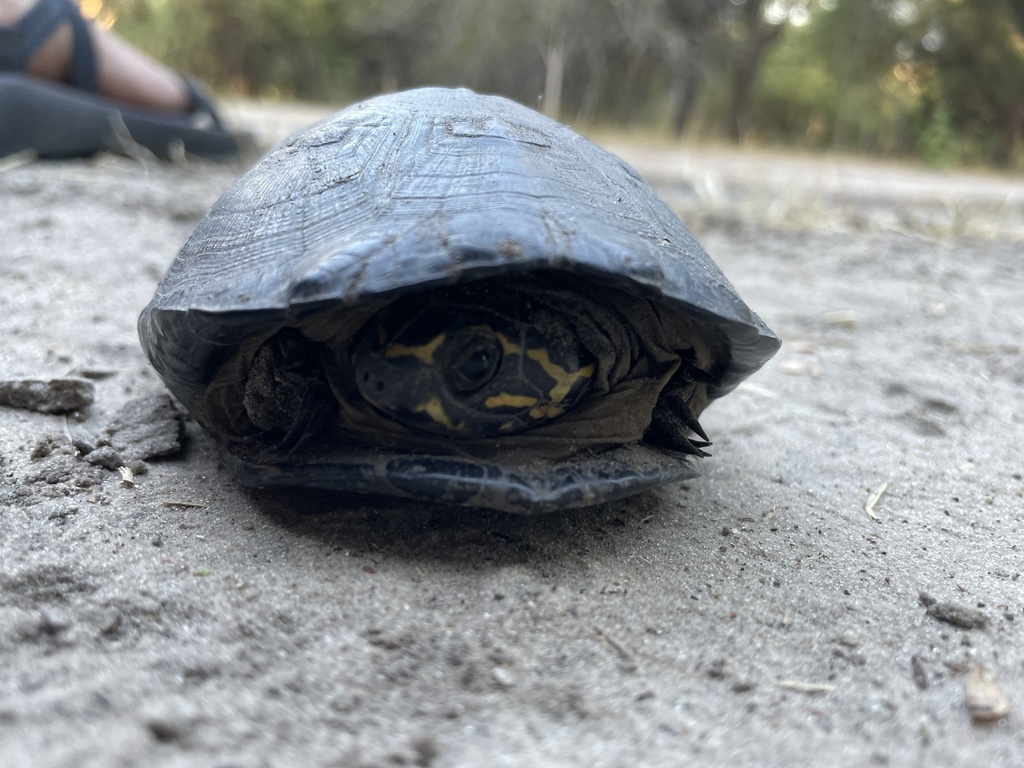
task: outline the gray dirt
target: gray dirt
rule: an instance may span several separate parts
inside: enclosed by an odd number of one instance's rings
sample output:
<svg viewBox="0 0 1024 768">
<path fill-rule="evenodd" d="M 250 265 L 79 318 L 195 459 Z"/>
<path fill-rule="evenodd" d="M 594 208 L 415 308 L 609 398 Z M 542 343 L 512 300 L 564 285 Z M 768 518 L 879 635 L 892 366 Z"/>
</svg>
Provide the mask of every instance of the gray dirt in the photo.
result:
<svg viewBox="0 0 1024 768">
<path fill-rule="evenodd" d="M 167 166 L 123 159 L 7 166 L 0 174 L 0 379 L 86 377 L 95 386 L 95 404 L 68 417 L 0 406 L 0 766 L 64 766 L 561 766 L 1024 765 L 1024 481 L 1020 456 L 1024 425 L 1024 180 L 841 160 L 622 143 L 614 145 L 663 191 L 746 299 L 786 342 L 778 358 L 701 418 L 715 445 L 701 479 L 625 502 L 535 519 L 312 492 L 262 492 L 240 489 L 220 466 L 212 442 L 186 421 L 184 450 L 174 454 L 175 412 L 167 403 L 125 404 L 164 391 L 137 346 L 134 320 L 187 234 L 239 169 Z M 972 720 L 965 689 L 971 676 L 998 684 L 1010 713 L 986 724 Z M 271 136 L 295 119 L 287 109 L 250 108 L 244 117 Z M 106 448 L 133 457 L 127 479 L 111 459 L 89 463 L 89 452 Z M 151 458 L 150 438 L 171 457 Z M 872 507 L 868 495 L 888 484 Z"/>
</svg>

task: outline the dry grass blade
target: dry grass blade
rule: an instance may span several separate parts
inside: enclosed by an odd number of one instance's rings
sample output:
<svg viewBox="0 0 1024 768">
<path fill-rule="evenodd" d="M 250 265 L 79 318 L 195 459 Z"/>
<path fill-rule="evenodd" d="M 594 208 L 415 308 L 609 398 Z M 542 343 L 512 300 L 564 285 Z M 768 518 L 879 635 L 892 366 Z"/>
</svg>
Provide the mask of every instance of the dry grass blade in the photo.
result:
<svg viewBox="0 0 1024 768">
<path fill-rule="evenodd" d="M 875 522 L 879 522 L 879 517 L 874 513 L 874 508 L 888 488 L 888 482 L 884 482 L 873 490 L 869 495 L 865 505 L 864 509 L 868 517 Z"/>
<path fill-rule="evenodd" d="M 815 694 L 828 693 L 834 691 L 836 686 L 829 684 L 807 682 L 784 679 L 777 682 L 779 687 L 801 693 Z"/>
</svg>

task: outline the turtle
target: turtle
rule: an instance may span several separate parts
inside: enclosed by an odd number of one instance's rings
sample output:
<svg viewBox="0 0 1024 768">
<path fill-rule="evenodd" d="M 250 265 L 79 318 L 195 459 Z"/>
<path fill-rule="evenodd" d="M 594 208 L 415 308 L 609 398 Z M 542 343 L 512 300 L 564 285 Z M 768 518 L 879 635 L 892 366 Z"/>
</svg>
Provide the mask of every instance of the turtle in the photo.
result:
<svg viewBox="0 0 1024 768">
<path fill-rule="evenodd" d="M 281 143 L 235 183 L 212 207 L 173 261 L 138 321 L 142 348 L 172 393 L 217 440 L 225 463 L 247 486 L 305 486 L 531 514 L 595 505 L 696 476 L 710 441 L 698 418 L 705 407 L 762 366 L 778 349 L 781 341 L 745 303 L 686 227 L 633 168 L 566 126 L 512 100 L 462 89 L 424 88 L 375 97 L 344 109 Z"/>
</svg>

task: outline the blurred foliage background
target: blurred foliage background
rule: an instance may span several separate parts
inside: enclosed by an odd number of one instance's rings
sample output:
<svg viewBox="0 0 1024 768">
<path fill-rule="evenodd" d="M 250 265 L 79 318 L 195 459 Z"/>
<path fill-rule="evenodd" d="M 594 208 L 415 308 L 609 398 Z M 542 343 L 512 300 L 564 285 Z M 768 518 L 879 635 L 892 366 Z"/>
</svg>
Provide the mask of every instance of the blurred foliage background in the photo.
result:
<svg viewBox="0 0 1024 768">
<path fill-rule="evenodd" d="M 620 126 L 698 138 L 920 158 L 933 165 L 979 164 L 1024 169 L 1024 0 L 82 0 L 83 9 L 160 59 L 205 80 L 221 91 L 257 97 L 343 103 L 376 93 L 427 84 L 464 85 L 484 92 L 501 93 L 576 125 Z"/>
</svg>

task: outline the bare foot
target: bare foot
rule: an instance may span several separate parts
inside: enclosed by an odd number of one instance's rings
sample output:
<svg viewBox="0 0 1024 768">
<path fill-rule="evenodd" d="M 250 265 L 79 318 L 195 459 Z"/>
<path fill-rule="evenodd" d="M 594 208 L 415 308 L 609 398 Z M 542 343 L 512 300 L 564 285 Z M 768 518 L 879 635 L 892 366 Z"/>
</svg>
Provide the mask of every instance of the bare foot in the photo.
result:
<svg viewBox="0 0 1024 768">
<path fill-rule="evenodd" d="M 190 112 L 194 106 L 190 95 L 180 76 L 172 70 L 147 56 L 112 33 L 89 23 L 89 29 L 94 44 L 98 83 L 101 95 L 121 103 L 174 112 Z M 70 23 L 64 22 L 29 60 L 28 75 L 65 83 L 69 77 L 74 43 Z M 10 27 L 35 5 L 36 0 L 0 0 L 0 27 Z"/>
</svg>

